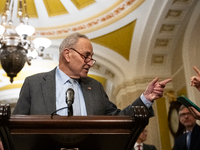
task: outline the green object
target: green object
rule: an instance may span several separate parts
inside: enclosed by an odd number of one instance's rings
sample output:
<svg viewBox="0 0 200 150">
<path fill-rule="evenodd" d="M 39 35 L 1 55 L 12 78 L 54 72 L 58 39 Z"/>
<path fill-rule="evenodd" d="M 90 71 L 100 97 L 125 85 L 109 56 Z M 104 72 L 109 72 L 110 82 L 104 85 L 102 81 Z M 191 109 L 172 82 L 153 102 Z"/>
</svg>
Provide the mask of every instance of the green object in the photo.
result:
<svg viewBox="0 0 200 150">
<path fill-rule="evenodd" d="M 189 107 L 190 107 L 190 106 L 195 108 L 196 110 L 200 112 L 200 108 L 190 100 L 186 97 L 186 96 L 182 95 L 178 97 L 177 100 L 178 101 L 184 105 L 184 106 Z"/>
</svg>

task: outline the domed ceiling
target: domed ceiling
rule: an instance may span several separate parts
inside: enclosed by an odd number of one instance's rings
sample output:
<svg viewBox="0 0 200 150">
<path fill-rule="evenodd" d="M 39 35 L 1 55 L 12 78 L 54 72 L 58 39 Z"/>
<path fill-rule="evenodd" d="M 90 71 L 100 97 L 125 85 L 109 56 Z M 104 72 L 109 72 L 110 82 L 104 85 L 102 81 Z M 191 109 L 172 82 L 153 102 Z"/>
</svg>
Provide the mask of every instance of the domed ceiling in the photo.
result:
<svg viewBox="0 0 200 150">
<path fill-rule="evenodd" d="M 180 31 L 184 30 L 186 26 L 184 22 L 187 22 L 198 0 L 167 0 L 165 1 L 155 0 L 72 0 L 26 0 L 27 6 L 27 11 L 30 18 L 29 24 L 35 27 L 36 31 L 32 38 L 33 39 L 40 36 L 49 38 L 52 42 L 51 46 L 44 50 L 44 56 L 32 60 L 31 66 L 26 65 L 11 84 L 4 70 L 0 67 L 0 102 L 16 103 L 21 86 L 26 76 L 40 72 L 49 71 L 58 65 L 58 48 L 63 38 L 74 32 L 80 32 L 87 35 L 90 38 L 94 48 L 94 57 L 97 61 L 96 65 L 90 71 L 89 75 L 100 81 L 104 86 L 109 96 L 111 96 L 114 89 L 120 88 L 122 84 L 140 78 L 148 73 L 149 77 L 155 76 L 168 77 L 170 76 L 171 61 L 177 41 L 180 35 Z M 13 19 L 14 26 L 17 26 L 19 22 L 17 15 L 17 9 L 18 5 L 16 0 L 14 0 Z M 3 14 L 6 0 L 0 0 L 0 13 Z"/>
</svg>

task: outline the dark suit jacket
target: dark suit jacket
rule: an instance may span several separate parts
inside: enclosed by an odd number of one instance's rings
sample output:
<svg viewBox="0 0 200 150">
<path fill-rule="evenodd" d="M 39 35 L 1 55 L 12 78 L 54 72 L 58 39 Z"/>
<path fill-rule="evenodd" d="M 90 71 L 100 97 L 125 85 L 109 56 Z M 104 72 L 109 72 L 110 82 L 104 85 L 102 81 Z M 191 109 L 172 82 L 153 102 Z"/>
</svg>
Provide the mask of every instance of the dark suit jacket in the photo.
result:
<svg viewBox="0 0 200 150">
<path fill-rule="evenodd" d="M 156 150 L 156 147 L 154 145 L 150 145 L 146 144 L 143 143 L 143 150 Z M 135 148 L 132 149 L 135 150 Z"/>
<path fill-rule="evenodd" d="M 190 149 L 188 150 L 200 150 L 200 126 L 196 124 L 192 131 L 191 138 Z M 174 147 L 173 150 L 187 150 L 186 141 L 186 134 L 183 134 L 181 135 L 175 139 Z"/>
<path fill-rule="evenodd" d="M 26 78 L 23 85 L 21 89 L 19 98 L 13 114 L 36 115 L 48 115 L 55 111 L 56 109 L 56 91 L 55 72 L 56 68 L 52 70 L 52 71 L 44 73 L 40 73 Z M 133 113 L 131 107 L 131 105 L 133 105 L 144 106 L 144 105 L 140 98 L 137 99 L 130 105 L 124 109 L 123 110 L 117 109 L 116 105 L 109 101 L 107 94 L 105 92 L 101 83 L 91 78 L 87 77 L 86 79 L 81 79 L 80 83 L 85 102 L 86 106 L 87 114 L 90 115 L 116 115 L 120 114 L 125 115 L 130 115 Z M 153 109 L 152 108 L 148 109 L 150 116 L 154 115 Z"/>
</svg>

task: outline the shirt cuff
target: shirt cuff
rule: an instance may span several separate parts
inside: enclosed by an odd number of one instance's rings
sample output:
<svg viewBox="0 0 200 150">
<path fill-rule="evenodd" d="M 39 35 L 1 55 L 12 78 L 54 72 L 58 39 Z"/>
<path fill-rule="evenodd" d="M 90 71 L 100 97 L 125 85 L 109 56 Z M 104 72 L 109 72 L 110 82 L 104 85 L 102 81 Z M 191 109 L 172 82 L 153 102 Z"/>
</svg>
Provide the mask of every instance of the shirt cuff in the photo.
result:
<svg viewBox="0 0 200 150">
<path fill-rule="evenodd" d="M 147 107 L 148 108 L 150 108 L 153 104 L 154 103 L 150 101 L 145 98 L 143 94 L 140 96 L 140 98 L 142 101 Z"/>
</svg>

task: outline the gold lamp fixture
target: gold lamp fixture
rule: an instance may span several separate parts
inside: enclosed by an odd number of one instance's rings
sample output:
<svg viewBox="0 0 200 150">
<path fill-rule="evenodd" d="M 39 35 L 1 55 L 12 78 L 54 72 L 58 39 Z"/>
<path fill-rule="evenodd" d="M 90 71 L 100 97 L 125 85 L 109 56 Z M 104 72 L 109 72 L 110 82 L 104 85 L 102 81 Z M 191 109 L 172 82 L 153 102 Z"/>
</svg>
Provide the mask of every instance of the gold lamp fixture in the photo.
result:
<svg viewBox="0 0 200 150">
<path fill-rule="evenodd" d="M 2 68 L 4 69 L 7 74 L 8 78 L 9 76 L 11 84 L 13 82 L 13 78 L 17 76 L 17 75 L 21 70 L 26 62 L 30 65 L 31 65 L 30 61 L 35 57 L 35 54 L 42 57 L 42 53 L 45 48 L 47 48 L 51 45 L 51 41 L 48 39 L 43 37 L 35 38 L 32 43 L 31 38 L 35 31 L 35 28 L 29 25 L 29 17 L 27 13 L 27 11 L 26 0 L 24 0 L 22 5 L 22 0 L 18 0 L 18 8 L 19 24 L 17 27 L 13 26 L 13 20 L 12 22 L 13 12 L 13 8 L 16 1 L 17 0 L 6 0 L 5 10 L 3 14 L 1 15 L 0 36 L 0 60 Z"/>
</svg>

